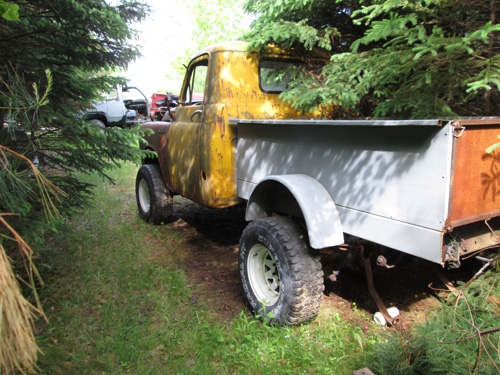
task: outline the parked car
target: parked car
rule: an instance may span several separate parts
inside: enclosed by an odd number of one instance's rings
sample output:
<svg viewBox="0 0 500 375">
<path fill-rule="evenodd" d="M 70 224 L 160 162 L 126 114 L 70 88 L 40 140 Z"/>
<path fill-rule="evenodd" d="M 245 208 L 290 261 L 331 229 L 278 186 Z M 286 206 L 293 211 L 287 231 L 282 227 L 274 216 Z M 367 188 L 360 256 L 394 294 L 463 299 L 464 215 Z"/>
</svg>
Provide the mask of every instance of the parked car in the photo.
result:
<svg viewBox="0 0 500 375">
<path fill-rule="evenodd" d="M 92 108 L 85 112 L 84 118 L 89 120 L 101 127 L 118 126 L 120 127 L 129 126 L 139 123 L 149 118 L 149 102 L 145 95 L 136 87 L 116 87 L 110 91 L 104 100 L 93 105 Z"/>
</svg>

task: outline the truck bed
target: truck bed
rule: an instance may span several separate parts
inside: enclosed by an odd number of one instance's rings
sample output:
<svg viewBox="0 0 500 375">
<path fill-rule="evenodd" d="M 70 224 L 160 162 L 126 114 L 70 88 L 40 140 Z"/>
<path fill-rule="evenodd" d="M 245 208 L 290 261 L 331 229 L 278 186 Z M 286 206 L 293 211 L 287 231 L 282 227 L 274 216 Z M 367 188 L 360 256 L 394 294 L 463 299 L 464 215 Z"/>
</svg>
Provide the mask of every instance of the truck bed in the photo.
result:
<svg viewBox="0 0 500 375">
<path fill-rule="evenodd" d="M 436 120 L 359 120 L 340 121 L 318 120 L 251 120 L 231 119 L 237 126 L 237 174 L 238 196 L 248 200 L 254 188 L 265 177 L 275 175 L 303 174 L 313 177 L 324 186 L 334 201 L 340 216 L 344 233 L 364 239 L 439 263 L 444 261 L 445 234 L 475 223 L 500 216 L 500 153 L 485 154 L 485 149 L 496 142 L 500 129 L 500 119 L 446 121 Z M 489 244 L 499 241 L 500 230 L 496 235 L 486 223 L 481 230 L 475 229 L 473 235 L 463 233 L 465 237 L 486 236 Z M 479 250 L 472 239 L 465 251 Z"/>
</svg>

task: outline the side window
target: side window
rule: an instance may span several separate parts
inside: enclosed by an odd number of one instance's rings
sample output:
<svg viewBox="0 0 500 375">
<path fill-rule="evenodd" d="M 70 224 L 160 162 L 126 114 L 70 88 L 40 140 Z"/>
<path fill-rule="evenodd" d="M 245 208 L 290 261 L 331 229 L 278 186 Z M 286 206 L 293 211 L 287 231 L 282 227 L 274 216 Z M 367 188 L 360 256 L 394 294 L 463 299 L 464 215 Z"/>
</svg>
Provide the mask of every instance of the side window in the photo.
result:
<svg viewBox="0 0 500 375">
<path fill-rule="evenodd" d="M 203 60 L 193 65 L 189 73 L 188 84 L 183 94 L 182 101 L 183 105 L 191 105 L 195 104 L 202 103 L 204 98 L 204 94 L 208 71 L 208 60 Z"/>
<path fill-rule="evenodd" d="M 114 100 L 118 100 L 117 89 L 112 87 L 107 91 L 102 94 L 105 100 L 109 101 Z"/>
</svg>

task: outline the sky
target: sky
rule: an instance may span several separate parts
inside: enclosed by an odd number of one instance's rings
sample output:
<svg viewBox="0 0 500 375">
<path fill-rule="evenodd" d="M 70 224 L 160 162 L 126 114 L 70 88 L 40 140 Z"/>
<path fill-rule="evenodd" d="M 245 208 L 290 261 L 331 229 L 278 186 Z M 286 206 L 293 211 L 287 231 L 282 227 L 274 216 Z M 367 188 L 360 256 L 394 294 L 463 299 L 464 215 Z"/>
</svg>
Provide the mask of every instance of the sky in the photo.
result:
<svg viewBox="0 0 500 375">
<path fill-rule="evenodd" d="M 196 24 L 193 11 L 188 9 L 189 0 L 146 0 L 145 2 L 152 7 L 152 14 L 144 21 L 134 26 L 140 33 L 138 44 L 143 56 L 134 62 L 130 63 L 127 71 L 121 74 L 129 79 L 129 86 L 135 86 L 144 93 L 147 98 L 151 100 L 151 95 L 156 92 L 172 92 L 179 95 L 184 75 L 185 74 L 176 72 L 173 66 L 180 57 L 182 64 L 189 64 L 189 57 L 186 57 L 186 50 L 198 43 L 193 43 L 193 38 L 196 38 Z M 231 20 L 244 28 L 250 25 L 252 18 L 243 15 L 242 20 L 239 13 L 232 18 L 235 14 L 231 8 L 217 9 L 213 8 L 211 13 L 206 15 L 206 21 L 214 17 Z M 108 0 L 112 4 L 121 0 Z M 228 39 L 235 36 L 228 35 Z M 235 27 L 234 31 L 239 30 Z"/>
<path fill-rule="evenodd" d="M 178 83 L 173 82 L 165 76 L 168 72 L 175 76 L 172 65 L 178 56 L 184 55 L 183 47 L 190 43 L 194 23 L 190 18 L 185 4 L 179 4 L 182 2 L 163 0 L 148 0 L 147 3 L 152 6 L 153 12 L 149 18 L 135 27 L 142 32 L 138 43 L 142 46 L 141 50 L 143 57 L 130 64 L 127 71 L 122 74 L 129 79 L 129 85 L 138 87 L 150 100 L 152 93 L 160 91 L 180 91 L 183 77 L 178 77 Z"/>
</svg>

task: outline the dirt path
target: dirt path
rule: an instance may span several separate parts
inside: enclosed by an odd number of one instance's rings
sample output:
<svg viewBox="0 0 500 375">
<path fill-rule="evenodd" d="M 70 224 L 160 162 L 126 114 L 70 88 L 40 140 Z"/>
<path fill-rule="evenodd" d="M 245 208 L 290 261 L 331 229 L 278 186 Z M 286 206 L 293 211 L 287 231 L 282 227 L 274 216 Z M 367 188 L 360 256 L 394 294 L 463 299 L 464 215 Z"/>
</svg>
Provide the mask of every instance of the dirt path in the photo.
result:
<svg viewBox="0 0 500 375">
<path fill-rule="evenodd" d="M 185 244 L 182 265 L 186 272 L 188 284 L 193 285 L 193 300 L 202 299 L 209 304 L 220 305 L 220 318 L 226 320 L 233 318 L 246 306 L 239 277 L 237 259 L 239 238 L 246 225 L 244 218 L 244 207 L 240 206 L 222 210 L 208 209 L 183 198 L 175 197 L 173 221 L 167 225 L 183 233 Z M 437 296 L 446 297 L 449 293 L 440 291 L 446 288 L 431 268 L 431 264 L 408 256 L 400 265 L 392 269 L 374 268 L 374 275 L 376 288 L 387 306 L 397 306 L 403 316 L 403 328 L 407 328 L 415 322 L 426 318 L 427 314 L 439 305 Z M 349 265 L 341 269 L 335 283 L 325 278 L 325 289 L 322 307 L 320 314 L 339 313 L 342 318 L 364 326 L 371 324 L 372 317 L 377 310 L 369 294 L 363 269 Z M 471 276 L 470 271 L 446 275 L 453 279 L 466 279 Z M 323 267 L 326 273 L 336 266 L 328 261 L 329 256 L 323 256 Z"/>
</svg>

